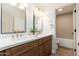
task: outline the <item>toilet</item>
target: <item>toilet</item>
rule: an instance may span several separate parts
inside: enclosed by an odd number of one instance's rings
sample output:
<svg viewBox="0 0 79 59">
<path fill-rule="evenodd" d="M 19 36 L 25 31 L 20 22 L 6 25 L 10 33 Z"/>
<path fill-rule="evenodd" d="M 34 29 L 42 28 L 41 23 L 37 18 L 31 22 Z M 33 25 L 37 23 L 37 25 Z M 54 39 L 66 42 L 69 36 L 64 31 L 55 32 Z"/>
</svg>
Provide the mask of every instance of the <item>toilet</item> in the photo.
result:
<svg viewBox="0 0 79 59">
<path fill-rule="evenodd" d="M 56 38 L 56 49 L 58 49 L 59 43 L 59 39 Z"/>
</svg>

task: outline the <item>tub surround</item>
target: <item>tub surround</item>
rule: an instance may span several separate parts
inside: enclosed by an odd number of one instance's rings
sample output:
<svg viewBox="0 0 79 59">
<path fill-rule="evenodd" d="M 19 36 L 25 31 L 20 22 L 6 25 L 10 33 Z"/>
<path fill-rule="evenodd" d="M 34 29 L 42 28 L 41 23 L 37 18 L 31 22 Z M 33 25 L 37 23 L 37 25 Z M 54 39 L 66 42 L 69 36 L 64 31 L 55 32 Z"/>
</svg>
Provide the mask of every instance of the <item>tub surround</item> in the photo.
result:
<svg viewBox="0 0 79 59">
<path fill-rule="evenodd" d="M 27 35 L 20 38 L 9 38 L 1 39 L 0 42 L 0 51 L 2 51 L 6 49 L 14 47 L 22 44 L 27 43 L 32 41 L 37 40 L 44 37 L 52 35 L 52 33 L 47 34 L 49 33 L 44 33 L 42 34 L 37 35 L 39 36 L 34 35 L 36 36 L 31 35 Z"/>
<path fill-rule="evenodd" d="M 55 39 L 59 40 L 59 46 L 67 48 L 73 49 L 73 39 L 69 39 L 61 38 L 57 38 Z"/>
</svg>

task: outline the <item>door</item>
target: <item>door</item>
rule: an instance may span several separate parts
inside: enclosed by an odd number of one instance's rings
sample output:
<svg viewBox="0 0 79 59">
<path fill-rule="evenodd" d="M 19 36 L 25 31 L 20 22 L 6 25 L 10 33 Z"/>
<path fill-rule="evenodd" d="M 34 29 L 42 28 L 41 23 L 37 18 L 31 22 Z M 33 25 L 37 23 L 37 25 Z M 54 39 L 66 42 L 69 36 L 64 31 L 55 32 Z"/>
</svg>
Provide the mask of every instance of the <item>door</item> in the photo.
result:
<svg viewBox="0 0 79 59">
<path fill-rule="evenodd" d="M 70 39 L 71 38 L 72 39 L 73 43 L 70 44 L 68 45 L 72 45 L 73 47 L 72 47 L 72 50 L 71 50 L 72 52 L 71 53 L 72 55 L 76 55 L 76 4 L 69 5 L 70 6 L 62 7 L 63 10 L 63 12 L 60 13 L 58 10 L 58 8 L 56 12 L 59 17 L 57 18 L 57 20 L 59 19 L 59 21 L 58 20 L 56 25 L 58 28 L 57 28 L 57 31 L 58 33 L 56 33 L 59 38 L 66 38 L 66 39 Z M 72 11 L 71 12 L 73 13 L 73 16 L 71 18 L 66 17 L 67 15 L 66 16 L 61 16 L 67 13 L 65 12 L 66 10 L 71 10 L 71 9 L 68 8 L 72 7 Z M 64 17 L 68 18 L 68 19 L 66 19 L 67 23 L 65 22 L 65 18 Z M 64 23 L 64 25 L 66 25 L 68 27 L 62 26 L 63 24 Z M 63 46 L 67 48 L 69 47 L 64 46 L 65 44 L 62 44 Z M 64 30 L 67 30 L 68 32 L 65 32 Z M 68 20 L 71 19 L 71 21 L 67 21 Z M 61 15 L 61 13 L 63 14 Z M 66 34 L 68 34 L 67 36 Z M 73 37 L 71 38 L 71 36 Z M 62 22 L 64 22 L 62 23 Z M 69 23 L 69 22 L 71 22 Z M 63 30 L 63 29 L 65 29 Z M 69 37 L 70 36 L 70 38 Z M 79 6 L 78 7 L 79 7 Z M 64 12 L 64 13 L 63 13 Z M 60 16 L 59 15 L 60 15 Z M 63 20 L 62 20 L 63 19 Z M 60 20 L 61 20 L 61 21 Z M 79 22 L 79 21 L 78 21 Z M 61 22 L 61 23 L 60 22 Z M 69 26 L 68 25 L 69 25 Z M 70 25 L 71 25 L 71 26 Z M 69 26 L 70 26 L 70 27 Z M 63 35 L 62 35 L 63 34 Z M 69 42 L 70 43 L 70 42 Z M 69 46 L 70 47 L 70 46 Z"/>
</svg>

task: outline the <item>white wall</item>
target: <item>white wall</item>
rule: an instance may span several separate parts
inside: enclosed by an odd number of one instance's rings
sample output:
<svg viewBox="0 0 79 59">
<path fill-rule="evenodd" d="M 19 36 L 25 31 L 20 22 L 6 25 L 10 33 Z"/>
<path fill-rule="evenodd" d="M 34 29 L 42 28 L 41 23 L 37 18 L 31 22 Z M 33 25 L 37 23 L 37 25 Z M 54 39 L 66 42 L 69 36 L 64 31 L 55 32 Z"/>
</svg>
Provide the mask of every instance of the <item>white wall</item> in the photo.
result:
<svg viewBox="0 0 79 59">
<path fill-rule="evenodd" d="M 51 29 L 47 28 L 47 30 L 49 30 L 50 32 L 52 32 L 53 37 L 52 37 L 52 51 L 53 53 L 56 53 L 56 31 L 55 31 L 55 10 L 53 10 L 51 9 L 48 11 L 48 17 L 50 21 L 52 21 L 52 28 Z M 45 27 L 47 27 L 46 25 Z M 51 10 L 52 10 L 52 11 Z M 50 12 L 51 11 L 51 12 Z"/>
<path fill-rule="evenodd" d="M 1 10 L 0 12 L 0 34 L 1 32 Z M 1 9 L 1 3 L 0 5 L 0 11 Z"/>
</svg>

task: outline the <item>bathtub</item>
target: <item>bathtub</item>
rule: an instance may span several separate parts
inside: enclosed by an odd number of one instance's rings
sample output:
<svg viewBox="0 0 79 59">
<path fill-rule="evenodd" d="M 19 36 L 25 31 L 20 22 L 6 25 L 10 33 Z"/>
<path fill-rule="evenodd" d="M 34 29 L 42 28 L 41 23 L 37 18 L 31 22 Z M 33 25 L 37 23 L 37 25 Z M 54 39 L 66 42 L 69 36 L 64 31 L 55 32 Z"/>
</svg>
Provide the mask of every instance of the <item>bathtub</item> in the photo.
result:
<svg viewBox="0 0 79 59">
<path fill-rule="evenodd" d="M 59 47 L 60 46 L 68 48 L 73 48 L 73 39 L 69 39 L 61 38 L 56 38 L 57 43 L 59 43 Z"/>
</svg>

